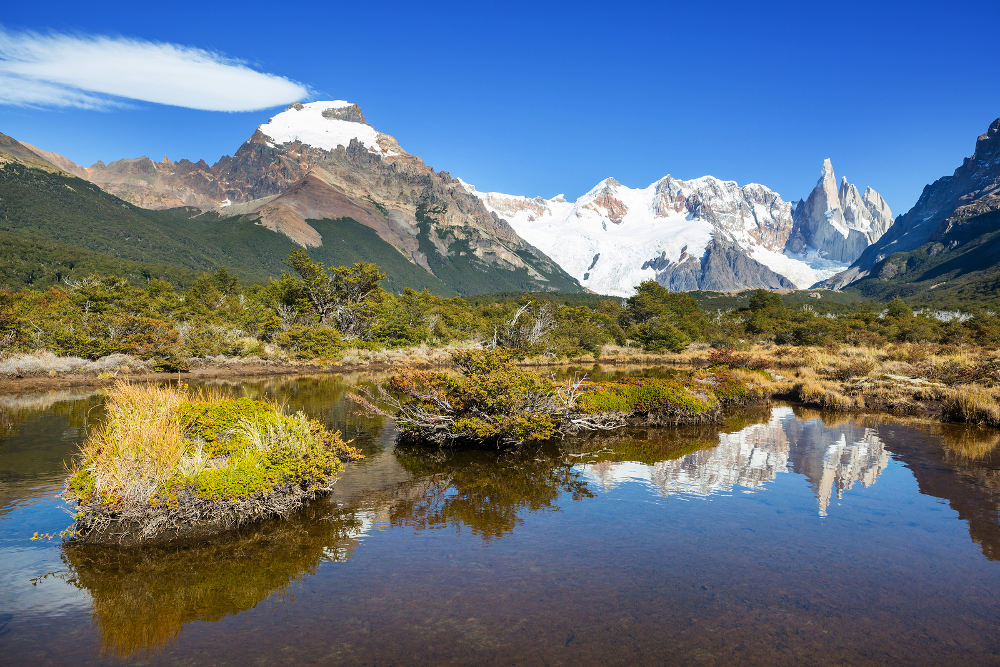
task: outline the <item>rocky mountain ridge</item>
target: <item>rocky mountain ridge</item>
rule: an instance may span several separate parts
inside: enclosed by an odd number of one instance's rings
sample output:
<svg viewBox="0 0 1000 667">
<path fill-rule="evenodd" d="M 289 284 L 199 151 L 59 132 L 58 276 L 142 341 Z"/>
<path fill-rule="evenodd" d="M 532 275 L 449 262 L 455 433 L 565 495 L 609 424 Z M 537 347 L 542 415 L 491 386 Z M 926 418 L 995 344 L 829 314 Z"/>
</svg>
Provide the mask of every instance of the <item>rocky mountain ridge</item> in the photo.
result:
<svg viewBox="0 0 1000 667">
<path fill-rule="evenodd" d="M 842 270 L 891 224 L 891 212 L 880 195 L 869 187 L 862 196 L 846 179 L 839 189 L 828 187 L 834 173 L 828 159 L 819 182 L 807 200 L 794 207 L 766 186 L 754 183 L 743 185 L 709 176 L 684 181 L 668 175 L 644 188 L 630 189 L 612 178 L 606 179 L 572 203 L 562 195 L 549 199 L 479 191 L 467 183 L 465 187 L 481 199 L 488 210 L 508 221 L 520 236 L 547 254 L 585 286 L 597 292 L 627 296 L 640 281 L 654 279 L 673 291 L 704 289 L 728 291 L 749 288 L 805 288 Z"/>
<path fill-rule="evenodd" d="M 93 182 L 106 191 L 143 208 L 162 209 L 188 206 L 225 215 L 247 215 L 305 247 L 320 247 L 324 237 L 309 221 L 351 218 L 369 228 L 411 262 L 432 275 L 463 283 L 455 287 L 461 292 L 496 289 L 579 290 L 579 285 L 541 252 L 524 242 L 505 221 L 487 211 L 481 202 L 446 172 L 438 172 L 403 150 L 393 138 L 370 127 L 359 106 L 342 101 L 293 104 L 258 127 L 251 137 L 231 156 L 225 156 L 212 165 L 187 160 L 154 162 L 145 157 L 82 168 L 59 156 L 35 149 L 31 152 L 62 170 Z"/>
<path fill-rule="evenodd" d="M 891 278 L 903 269 L 895 262 L 885 262 L 891 255 L 914 250 L 928 243 L 937 244 L 927 252 L 938 253 L 944 250 L 957 248 L 969 235 L 976 235 L 975 223 L 1000 210 L 1000 117 L 991 123 L 987 131 L 978 137 L 973 155 L 965 159 L 951 176 L 942 177 L 924 188 L 916 204 L 906 213 L 898 217 L 887 232 L 859 256 L 848 269 L 826 281 L 823 286 L 841 288 L 869 276 L 881 275 Z"/>
</svg>

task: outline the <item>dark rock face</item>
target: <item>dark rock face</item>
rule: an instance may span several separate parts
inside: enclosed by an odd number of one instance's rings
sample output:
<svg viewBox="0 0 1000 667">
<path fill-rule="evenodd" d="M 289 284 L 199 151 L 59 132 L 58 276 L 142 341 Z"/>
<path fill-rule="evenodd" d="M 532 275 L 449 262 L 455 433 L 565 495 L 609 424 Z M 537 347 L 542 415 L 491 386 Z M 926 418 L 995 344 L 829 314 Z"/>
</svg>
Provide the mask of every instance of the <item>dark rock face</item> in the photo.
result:
<svg viewBox="0 0 1000 667">
<path fill-rule="evenodd" d="M 973 230 L 962 229 L 974 219 L 1000 210 L 1000 117 L 990 125 L 987 132 L 978 137 L 974 154 L 964 160 L 951 176 L 943 177 L 925 187 L 916 205 L 905 214 L 900 216 L 882 238 L 866 250 L 848 270 L 826 281 L 824 285 L 836 288 L 842 287 L 868 275 L 881 262 L 893 253 L 910 251 L 930 241 L 938 242 L 953 247 Z"/>
<path fill-rule="evenodd" d="M 334 119 L 365 124 L 368 124 L 360 107 L 356 104 L 352 104 L 344 107 L 326 109 L 322 113 L 323 117 L 330 119 Z"/>
<path fill-rule="evenodd" d="M 763 287 L 771 289 L 795 289 L 795 284 L 748 256 L 743 250 L 733 243 L 712 238 L 701 258 L 688 257 L 679 262 L 671 262 L 662 257 L 647 261 L 642 268 L 653 268 L 656 272 L 656 281 L 671 291 L 711 290 L 718 291 L 732 291 Z"/>
</svg>

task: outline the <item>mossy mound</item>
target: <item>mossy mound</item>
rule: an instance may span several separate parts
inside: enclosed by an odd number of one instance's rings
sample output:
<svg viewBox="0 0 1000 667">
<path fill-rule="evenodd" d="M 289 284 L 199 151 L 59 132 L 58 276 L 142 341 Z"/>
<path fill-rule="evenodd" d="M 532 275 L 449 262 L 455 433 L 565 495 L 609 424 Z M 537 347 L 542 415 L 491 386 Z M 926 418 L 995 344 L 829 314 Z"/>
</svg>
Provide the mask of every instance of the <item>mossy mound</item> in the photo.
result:
<svg viewBox="0 0 1000 667">
<path fill-rule="evenodd" d="M 624 378 L 613 382 L 593 383 L 581 386 L 582 393 L 577 401 L 577 405 L 584 413 L 592 415 L 604 415 L 610 413 L 619 413 L 628 417 L 631 422 L 641 421 L 650 424 L 669 424 L 698 423 L 717 420 L 720 407 L 718 398 L 710 391 L 697 387 L 689 387 L 675 380 L 658 378 Z"/>
<path fill-rule="evenodd" d="M 342 459 L 360 459 L 360 452 L 301 412 L 289 416 L 272 404 L 247 398 L 233 399 L 193 393 L 182 385 L 178 388 L 119 384 L 110 392 L 107 421 L 83 443 L 64 496 L 79 505 L 73 533 L 77 540 L 129 542 L 204 534 L 269 517 L 283 516 L 329 490 L 343 466 Z"/>
<path fill-rule="evenodd" d="M 464 351 L 453 357 L 460 375 L 413 370 L 393 377 L 370 392 L 351 396 L 370 411 L 395 419 L 404 439 L 442 444 L 513 444 L 587 430 L 607 430 L 627 425 L 672 425 L 720 422 L 722 407 L 758 404 L 769 399 L 774 387 L 764 374 L 750 371 L 701 371 L 682 380 L 675 378 L 630 377 L 601 383 L 582 380 L 559 382 L 517 366 L 509 353 L 499 350 Z"/>
</svg>

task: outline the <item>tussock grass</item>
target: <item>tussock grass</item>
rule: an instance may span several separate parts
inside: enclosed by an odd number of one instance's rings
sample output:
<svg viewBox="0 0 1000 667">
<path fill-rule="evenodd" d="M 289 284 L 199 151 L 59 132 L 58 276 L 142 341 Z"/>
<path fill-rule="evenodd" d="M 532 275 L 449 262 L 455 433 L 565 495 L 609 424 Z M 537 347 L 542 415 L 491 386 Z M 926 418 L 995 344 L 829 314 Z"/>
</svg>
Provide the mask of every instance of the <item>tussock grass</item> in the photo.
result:
<svg viewBox="0 0 1000 667">
<path fill-rule="evenodd" d="M 41 351 L 29 354 L 13 354 L 0 359 L 0 377 L 26 377 L 50 375 L 54 373 L 77 373 L 92 374 L 141 371 L 145 372 L 152 369 L 151 363 L 128 355 L 120 354 L 112 354 L 93 361 L 75 356 L 59 356 L 47 351 Z"/>
<path fill-rule="evenodd" d="M 855 397 L 844 393 L 834 386 L 814 381 L 804 381 L 796 384 L 793 389 L 793 395 L 796 400 L 807 406 L 828 409 L 850 411 L 864 408 L 864 404 Z"/>
<path fill-rule="evenodd" d="M 953 421 L 966 422 L 996 426 L 1000 426 L 1000 388 L 991 388 L 974 385 L 964 385 L 948 389 L 945 397 L 944 406 L 945 414 Z"/>
<path fill-rule="evenodd" d="M 199 455 L 191 451 L 176 414 L 178 408 L 190 398 L 187 392 L 178 387 L 134 384 L 119 382 L 113 388 L 106 405 L 106 420 L 81 445 L 79 456 L 85 463 L 95 494 L 114 493 L 120 501 L 127 504 L 148 502 L 159 486 L 175 475 L 180 468 L 194 469 L 192 458 Z"/>
<path fill-rule="evenodd" d="M 481 347 L 477 342 L 469 341 L 464 343 L 440 346 L 429 346 L 424 344 L 407 347 L 375 350 L 360 348 L 349 348 L 344 350 L 337 363 L 342 366 L 426 366 L 447 365 L 455 353 Z"/>
<path fill-rule="evenodd" d="M 885 412 L 898 415 L 936 417 L 942 420 L 1000 426 L 1000 351 L 964 346 L 899 343 L 882 347 L 841 345 L 813 346 L 748 345 L 738 349 L 691 348 L 675 356 L 674 363 L 693 366 L 726 367 L 730 372 L 758 370 L 765 372 L 773 396 L 786 396 L 806 406 L 829 410 Z"/>
<path fill-rule="evenodd" d="M 66 497 L 79 504 L 76 533 L 102 541 L 110 537 L 139 540 L 156 537 L 170 530 L 177 534 L 196 527 L 200 530 L 230 527 L 251 520 L 283 514 L 328 490 L 342 466 L 341 458 L 360 458 L 360 453 L 305 414 L 285 415 L 276 404 L 244 398 L 231 399 L 209 390 L 194 391 L 185 386 L 162 386 L 119 381 L 107 396 L 105 421 L 83 442 L 67 485 Z"/>
</svg>

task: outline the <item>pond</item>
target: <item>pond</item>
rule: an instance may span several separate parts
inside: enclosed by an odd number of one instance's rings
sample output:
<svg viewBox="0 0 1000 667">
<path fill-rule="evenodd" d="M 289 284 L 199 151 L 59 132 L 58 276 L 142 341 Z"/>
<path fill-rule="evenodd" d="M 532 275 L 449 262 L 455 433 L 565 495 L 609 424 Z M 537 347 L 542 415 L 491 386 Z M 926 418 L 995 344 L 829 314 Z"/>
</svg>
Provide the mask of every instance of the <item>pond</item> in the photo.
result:
<svg viewBox="0 0 1000 667">
<path fill-rule="evenodd" d="M 1000 658 L 1000 432 L 812 412 L 783 405 L 737 413 L 719 427 L 631 430 L 512 450 L 442 451 L 396 446 L 392 426 L 357 413 L 344 396 L 360 375 L 245 380 L 224 384 L 233 393 L 278 398 L 354 438 L 368 458 L 347 468 L 333 495 L 286 520 L 262 523 L 207 542 L 135 549 L 65 545 L 56 540 L 31 540 L 33 533 L 58 533 L 71 519 L 59 497 L 67 457 L 101 415 L 101 394 L 87 390 L 0 397 L 0 662 L 13 664 L 118 662 L 253 664 L 294 663 L 705 663 L 930 663 L 995 664 Z"/>
</svg>

